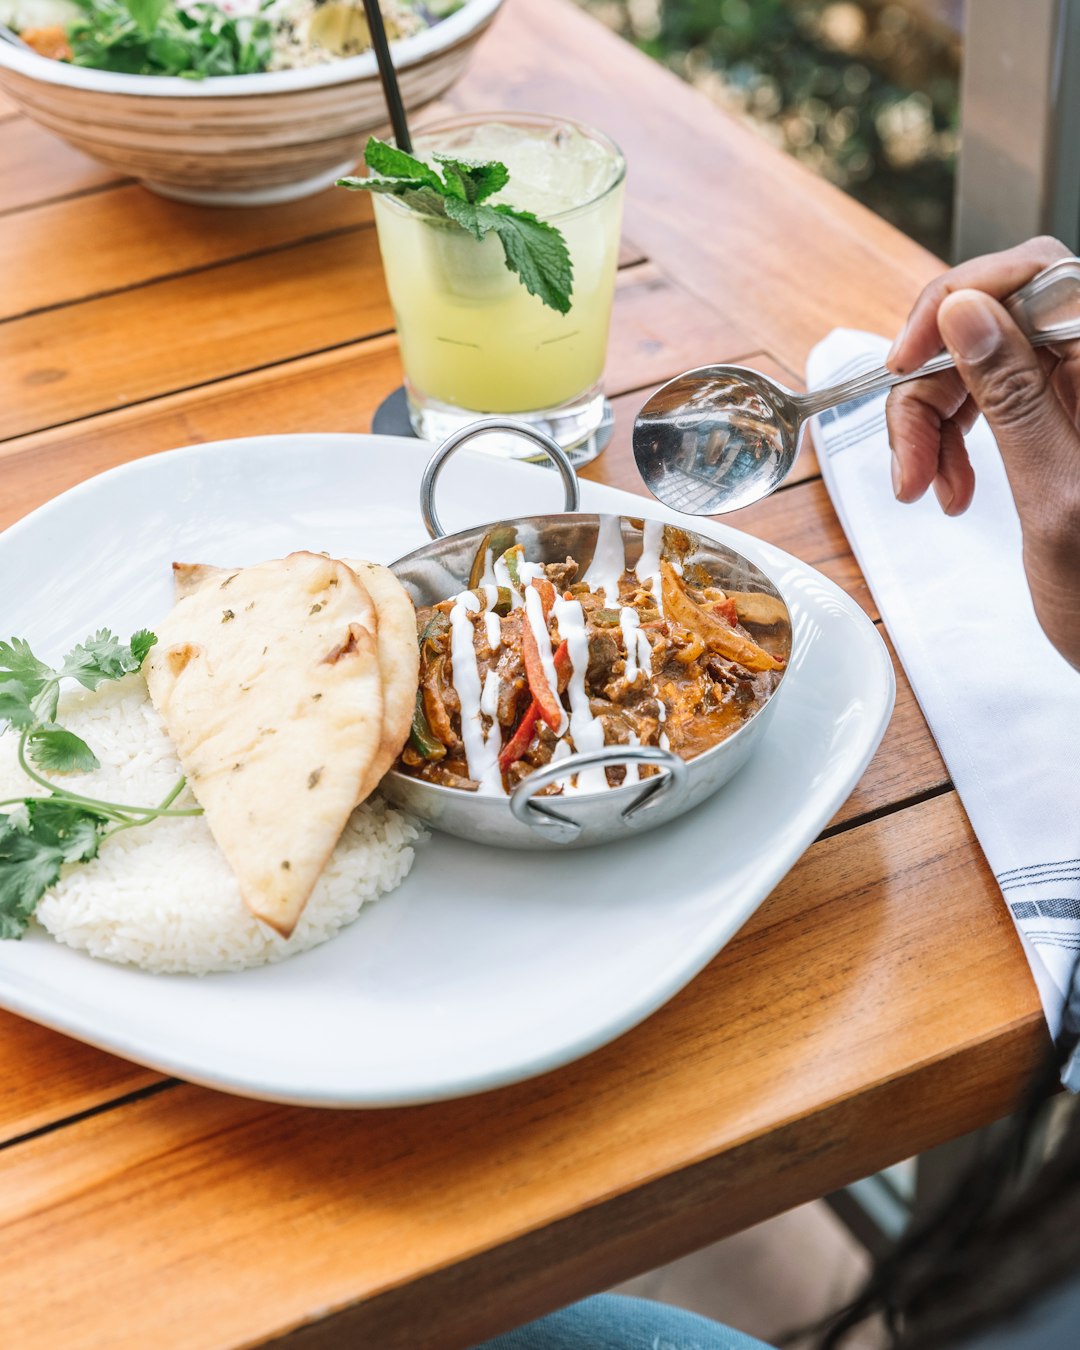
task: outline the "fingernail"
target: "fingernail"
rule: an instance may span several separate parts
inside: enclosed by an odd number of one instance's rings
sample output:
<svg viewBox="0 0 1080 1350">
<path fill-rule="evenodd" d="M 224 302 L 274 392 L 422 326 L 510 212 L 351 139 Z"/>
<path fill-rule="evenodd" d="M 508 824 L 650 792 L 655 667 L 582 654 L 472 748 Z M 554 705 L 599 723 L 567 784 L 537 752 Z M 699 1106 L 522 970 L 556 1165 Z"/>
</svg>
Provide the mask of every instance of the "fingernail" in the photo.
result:
<svg viewBox="0 0 1080 1350">
<path fill-rule="evenodd" d="M 938 475 L 934 480 L 933 486 L 936 497 L 942 510 L 948 513 L 955 495 L 952 487 L 944 476 Z"/>
<path fill-rule="evenodd" d="M 887 355 L 885 364 L 891 368 L 896 354 L 901 347 L 908 331 L 908 324 L 905 323 L 893 343 Z"/>
<path fill-rule="evenodd" d="M 892 483 L 894 494 L 899 500 L 902 496 L 903 484 L 903 477 L 902 468 L 899 459 L 895 453 L 892 455 L 891 468 Z"/>
<path fill-rule="evenodd" d="M 974 363 L 984 360 L 997 348 L 1001 340 L 1001 331 L 991 302 L 977 293 L 964 293 L 958 292 L 943 305 L 938 315 L 939 329 L 948 347 L 963 360 Z"/>
</svg>

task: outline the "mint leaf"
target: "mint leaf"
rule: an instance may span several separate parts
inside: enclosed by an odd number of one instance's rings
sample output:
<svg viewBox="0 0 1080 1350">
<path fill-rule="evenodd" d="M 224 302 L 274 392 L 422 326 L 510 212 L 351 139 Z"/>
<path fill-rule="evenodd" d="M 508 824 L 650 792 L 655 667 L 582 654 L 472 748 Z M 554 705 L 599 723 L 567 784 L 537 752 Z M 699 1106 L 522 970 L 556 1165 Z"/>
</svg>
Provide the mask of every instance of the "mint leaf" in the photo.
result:
<svg viewBox="0 0 1080 1350">
<path fill-rule="evenodd" d="M 437 154 L 433 157 L 441 164 L 447 185 L 455 196 L 471 204 L 481 202 L 501 189 L 509 180 L 509 172 L 505 165 L 497 161 L 483 162 L 457 159 L 447 155 Z"/>
<path fill-rule="evenodd" d="M 32 731 L 27 739 L 27 748 L 30 760 L 41 770 L 65 773 L 85 773 L 100 767 L 100 763 L 90 747 L 74 733 L 54 723 Z"/>
<path fill-rule="evenodd" d="M 508 169 L 498 161 L 475 162 L 444 155 L 434 156 L 444 169 L 445 182 L 425 163 L 375 138 L 369 138 L 364 159 L 376 176 L 337 179 L 337 186 L 394 195 L 410 208 L 427 215 L 448 217 L 480 241 L 493 230 L 498 233 L 508 269 L 517 273 L 527 290 L 559 313 L 566 314 L 571 307 L 572 265 L 564 238 L 557 228 L 530 213 L 504 204 L 489 206 L 484 201 L 511 181 Z"/>
<path fill-rule="evenodd" d="M 397 148 L 370 136 L 365 148 L 364 163 L 378 175 L 391 178 L 407 179 L 419 184 L 429 185 L 440 191 L 445 190 L 445 186 L 439 176 L 429 165 Z"/>
<path fill-rule="evenodd" d="M 565 315 L 571 307 L 572 265 L 564 239 L 555 227 L 540 220 L 534 214 L 499 205 L 494 207 L 482 206 L 477 209 L 481 213 L 490 213 L 496 217 L 491 226 L 498 233 L 509 268 L 518 273 L 527 290 L 549 307 Z"/>
<path fill-rule="evenodd" d="M 456 198 L 450 198 L 445 201 L 446 214 L 480 241 L 493 230 L 499 235 L 508 268 L 518 273 L 527 290 L 548 306 L 564 314 L 569 311 L 572 282 L 572 264 L 560 231 L 530 213 L 503 206 L 474 205 Z"/>
<path fill-rule="evenodd" d="M 94 691 L 105 681 L 116 680 L 139 669 L 143 661 L 133 651 L 131 644 L 123 644 L 109 629 L 103 629 L 72 650 L 64 659 L 58 676 L 74 678 L 87 689 Z M 141 630 L 136 636 L 141 647 L 151 635 Z"/>
<path fill-rule="evenodd" d="M 0 678 L 8 674 L 23 687 L 28 701 L 32 701 L 55 676 L 53 669 L 35 657 L 28 643 L 24 639 L 12 638 L 10 643 L 0 642 Z"/>
<path fill-rule="evenodd" d="M 480 210 L 477 206 L 461 199 L 454 197 L 445 199 L 445 212 L 448 217 L 467 230 L 479 241 L 489 232 L 492 226 L 485 221 L 481 223 Z"/>
<path fill-rule="evenodd" d="M 429 185 L 417 180 L 370 177 L 363 178 L 347 177 L 335 181 L 336 185 L 355 190 L 363 190 L 397 197 L 406 206 L 424 215 L 444 217 L 446 213 L 444 208 L 447 198 Z"/>
</svg>

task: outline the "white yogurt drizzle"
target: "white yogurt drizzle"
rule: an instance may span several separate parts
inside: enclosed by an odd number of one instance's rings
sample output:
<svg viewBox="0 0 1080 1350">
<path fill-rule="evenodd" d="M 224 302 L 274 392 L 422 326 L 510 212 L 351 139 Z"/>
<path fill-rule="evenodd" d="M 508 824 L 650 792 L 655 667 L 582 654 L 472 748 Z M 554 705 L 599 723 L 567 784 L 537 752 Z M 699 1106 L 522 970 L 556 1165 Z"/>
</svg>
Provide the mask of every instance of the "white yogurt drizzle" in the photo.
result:
<svg viewBox="0 0 1080 1350">
<path fill-rule="evenodd" d="M 483 790 L 504 793 L 498 761 L 503 735 L 496 718 L 500 679 L 489 669 L 481 686 L 470 614 L 482 611 L 477 595 L 467 592 L 458 596 L 450 613 L 454 682 L 461 704 L 462 734 L 470 776 Z M 626 568 L 620 517 L 602 515 L 592 562 L 581 580 L 595 592 L 602 592 L 608 608 L 618 608 L 626 655 L 625 679 L 632 684 L 641 670 L 651 679 L 651 646 L 633 606 L 619 606 L 619 580 Z M 488 548 L 480 588 L 486 602 L 483 607 L 488 645 L 493 652 L 501 646 L 501 625 L 494 611 L 500 586 L 509 590 L 512 610 L 523 608 L 536 641 L 544 677 L 560 704 L 551 639 L 538 590 L 529 582 L 547 576 L 542 566 L 519 558 L 517 570 L 524 594 L 514 585 L 505 558 L 494 559 Z M 561 738 L 568 732 L 576 751 L 600 750 L 605 744 L 602 722 L 592 715 L 585 683 L 589 654 L 584 612 L 579 601 L 557 598 L 553 610 L 561 638 L 566 641 L 571 668 L 568 691 L 571 710 L 556 734 Z M 663 532 L 661 521 L 644 522 L 642 554 L 633 570 L 641 584 L 648 583 L 662 617 L 663 606 L 659 563 Z M 561 784 L 568 796 L 608 789 L 605 768 L 594 765 Z M 551 762 L 567 758 L 572 752 L 565 738 L 558 741 Z M 624 785 L 641 781 L 637 763 L 626 764 Z M 489 733 L 484 732 L 481 713 L 493 719 Z M 666 706 L 659 700 L 659 722 L 666 721 Z M 659 744 L 669 749 L 668 736 L 661 730 Z M 628 743 L 639 746 L 640 738 L 631 731 Z"/>
<path fill-rule="evenodd" d="M 485 734 L 481 718 L 483 697 L 487 690 L 482 690 L 474 640 L 474 629 L 470 614 L 480 613 L 480 602 L 473 592 L 466 591 L 457 596 L 449 614 L 453 680 L 461 705 L 461 728 L 470 778 L 480 784 L 480 790 L 505 795 L 498 760 L 502 745 L 502 732 L 495 719 L 489 733 Z"/>
<path fill-rule="evenodd" d="M 661 731 L 659 735 L 658 742 L 661 748 L 665 750 L 670 750 L 670 743 L 666 732 Z"/>
<path fill-rule="evenodd" d="M 518 574 L 524 588 L 534 579 L 546 579 L 546 573 L 543 565 L 520 559 L 518 565 Z"/>
<path fill-rule="evenodd" d="M 643 523 L 642 542 L 642 552 L 634 570 L 637 577 L 643 585 L 647 582 L 654 598 L 661 618 L 664 618 L 664 611 L 660 570 L 660 552 L 663 536 L 663 522 L 646 519 Z"/>
<path fill-rule="evenodd" d="M 500 557 L 493 563 L 493 574 L 497 584 L 509 590 L 511 601 L 511 609 L 521 608 L 523 603 L 520 595 L 512 580 L 507 563 L 504 558 Z"/>
<path fill-rule="evenodd" d="M 577 751 L 583 752 L 602 748 L 604 744 L 603 724 L 592 715 L 585 683 L 585 678 L 589 657 L 588 639 L 582 606 L 578 601 L 557 599 L 553 610 L 562 639 L 566 641 L 571 668 L 568 689 L 571 711 L 569 723 L 570 736 Z M 576 785 L 564 784 L 566 793 L 582 793 L 606 790 L 607 786 L 606 776 L 602 767 L 595 766 L 579 772 Z"/>
<path fill-rule="evenodd" d="M 479 703 L 479 707 L 481 712 L 494 720 L 496 718 L 500 683 L 498 676 L 493 669 L 489 669 L 486 673 Z"/>
<path fill-rule="evenodd" d="M 540 593 L 535 586 L 525 585 L 525 614 L 536 642 L 544 677 L 552 693 L 555 702 L 561 706 L 551 640 L 544 614 Z M 556 730 L 556 734 L 560 736 L 567 730 L 568 719 L 562 711 L 560 726 Z"/>
<path fill-rule="evenodd" d="M 636 610 L 630 606 L 623 606 L 620 611 L 620 624 L 626 652 L 626 663 L 624 677 L 629 685 L 636 681 L 639 671 L 643 671 L 647 678 L 651 678 L 651 647 L 646 634 L 640 630 L 640 618 Z"/>
<path fill-rule="evenodd" d="M 616 516 L 601 515 L 598 533 L 592 561 L 582 580 L 594 591 L 603 591 L 606 605 L 610 608 L 619 607 L 619 580 L 625 568 L 625 557 L 620 518 Z"/>
<path fill-rule="evenodd" d="M 480 588 L 485 596 L 485 613 L 484 617 L 487 641 L 489 649 L 494 653 L 501 645 L 501 623 L 498 615 L 493 612 L 498 602 L 499 596 L 499 589 L 496 585 L 488 583 L 482 583 Z"/>
</svg>

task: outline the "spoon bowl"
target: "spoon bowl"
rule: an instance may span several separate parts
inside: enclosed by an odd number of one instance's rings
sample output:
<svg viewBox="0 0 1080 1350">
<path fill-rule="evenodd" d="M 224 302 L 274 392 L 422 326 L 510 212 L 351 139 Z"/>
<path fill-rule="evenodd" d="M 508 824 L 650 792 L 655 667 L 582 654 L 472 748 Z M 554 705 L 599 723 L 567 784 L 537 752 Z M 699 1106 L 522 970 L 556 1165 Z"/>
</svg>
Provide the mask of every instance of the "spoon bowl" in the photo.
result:
<svg viewBox="0 0 1080 1350">
<path fill-rule="evenodd" d="M 834 407 L 868 398 L 895 385 L 952 368 L 953 360 L 945 352 L 915 370 L 899 373 L 867 361 L 869 368 L 836 385 L 799 395 L 758 372 L 738 365 L 711 365 L 686 372 L 659 388 L 642 407 L 633 429 L 633 450 L 641 475 L 652 494 L 671 508 L 693 515 L 715 515 L 739 509 L 765 497 L 782 484 L 795 462 L 802 427 L 807 419 Z M 1054 346 L 1080 339 L 1080 260 L 1068 256 L 1044 269 L 1003 303 L 1032 346 Z"/>
<path fill-rule="evenodd" d="M 805 416 L 794 394 L 756 371 L 737 365 L 711 365 L 686 372 L 665 384 L 650 397 L 635 420 L 632 445 L 639 470 L 652 494 L 669 506 L 689 514 L 718 514 L 748 505 L 774 490 L 787 476 L 797 456 L 800 429 Z"/>
</svg>

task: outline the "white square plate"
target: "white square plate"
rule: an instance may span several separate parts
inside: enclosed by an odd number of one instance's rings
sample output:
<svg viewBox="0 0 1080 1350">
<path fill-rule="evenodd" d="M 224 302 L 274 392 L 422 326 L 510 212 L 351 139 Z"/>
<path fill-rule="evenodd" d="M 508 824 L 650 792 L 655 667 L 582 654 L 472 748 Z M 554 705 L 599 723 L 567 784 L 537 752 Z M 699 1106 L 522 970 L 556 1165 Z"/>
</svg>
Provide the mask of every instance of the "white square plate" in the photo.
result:
<svg viewBox="0 0 1080 1350">
<path fill-rule="evenodd" d="M 582 481 L 582 510 L 670 519 L 736 548 L 770 575 L 787 599 L 793 618 L 794 650 L 776 716 L 751 760 L 719 794 L 670 825 L 625 842 L 580 852 L 507 852 L 432 833 L 401 889 L 363 910 L 356 924 L 323 946 L 274 966 L 206 977 L 158 976 L 92 959 L 33 930 L 22 942 L 0 942 L 0 1006 L 154 1068 L 214 1087 L 287 1103 L 361 1107 L 426 1102 L 475 1092 L 537 1075 L 591 1051 L 645 1018 L 688 982 L 741 926 L 826 824 L 860 777 L 884 733 L 895 695 L 891 661 L 872 623 L 833 582 L 781 551 L 720 524 L 678 516 L 641 497 Z M 153 623 L 171 607 L 171 561 L 247 564 L 303 548 L 388 562 L 425 543 L 417 491 L 430 446 L 389 436 L 317 435 L 264 437 L 196 446 L 135 461 L 88 481 L 50 502 L 0 536 L 1 634 L 24 636 L 41 655 L 54 658 L 100 625 L 125 634 Z M 557 475 L 463 450 L 441 478 L 439 510 L 447 529 L 561 508 Z"/>
</svg>

